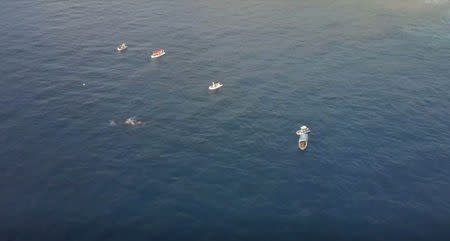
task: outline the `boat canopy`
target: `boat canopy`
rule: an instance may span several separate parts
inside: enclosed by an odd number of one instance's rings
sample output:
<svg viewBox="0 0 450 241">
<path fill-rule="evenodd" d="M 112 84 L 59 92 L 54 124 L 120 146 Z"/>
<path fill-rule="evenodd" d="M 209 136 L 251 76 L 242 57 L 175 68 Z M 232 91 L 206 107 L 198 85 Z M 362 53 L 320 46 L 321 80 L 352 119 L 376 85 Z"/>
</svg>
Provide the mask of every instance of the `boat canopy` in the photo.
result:
<svg viewBox="0 0 450 241">
<path fill-rule="evenodd" d="M 163 50 L 160 48 L 153 50 L 153 53 L 157 53 Z"/>
<path fill-rule="evenodd" d="M 308 139 L 308 135 L 304 133 L 301 133 L 299 139 L 299 141 L 307 141 Z"/>
</svg>

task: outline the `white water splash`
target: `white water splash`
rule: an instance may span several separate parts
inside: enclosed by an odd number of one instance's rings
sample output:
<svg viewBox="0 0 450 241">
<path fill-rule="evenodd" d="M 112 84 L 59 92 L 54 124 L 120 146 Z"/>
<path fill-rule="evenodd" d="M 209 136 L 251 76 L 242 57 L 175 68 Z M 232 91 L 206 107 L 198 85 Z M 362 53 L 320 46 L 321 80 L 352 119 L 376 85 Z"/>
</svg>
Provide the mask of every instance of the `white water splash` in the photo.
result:
<svg viewBox="0 0 450 241">
<path fill-rule="evenodd" d="M 134 125 L 139 125 L 143 124 L 143 122 L 139 120 L 134 116 L 135 117 L 131 117 L 125 120 L 124 124 L 129 125 L 136 126 Z"/>
</svg>

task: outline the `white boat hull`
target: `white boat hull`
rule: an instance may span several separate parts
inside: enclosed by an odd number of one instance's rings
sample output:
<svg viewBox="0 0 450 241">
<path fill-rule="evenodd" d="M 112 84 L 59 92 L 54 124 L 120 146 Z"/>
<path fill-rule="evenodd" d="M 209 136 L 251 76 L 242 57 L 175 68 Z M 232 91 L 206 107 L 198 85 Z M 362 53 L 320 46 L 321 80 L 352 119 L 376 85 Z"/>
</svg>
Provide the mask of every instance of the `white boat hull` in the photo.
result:
<svg viewBox="0 0 450 241">
<path fill-rule="evenodd" d="M 129 47 L 127 46 L 123 48 L 117 48 L 117 51 L 120 52 L 125 50 Z"/>
<path fill-rule="evenodd" d="M 152 54 L 151 56 L 152 60 L 153 58 L 157 58 L 162 56 L 165 55 L 165 52 L 161 52 L 163 53 L 156 54 Z"/>
<path fill-rule="evenodd" d="M 300 150 L 305 150 L 307 147 L 308 141 L 301 141 L 299 140 L 298 146 Z"/>
<path fill-rule="evenodd" d="M 299 136 L 298 147 L 300 150 L 305 150 L 307 147 L 308 143 L 308 139 L 309 137 L 307 133 L 298 132 Z"/>
<path fill-rule="evenodd" d="M 220 84 L 216 86 L 209 86 L 209 90 L 216 90 L 222 87 L 223 85 L 224 84 Z"/>
</svg>

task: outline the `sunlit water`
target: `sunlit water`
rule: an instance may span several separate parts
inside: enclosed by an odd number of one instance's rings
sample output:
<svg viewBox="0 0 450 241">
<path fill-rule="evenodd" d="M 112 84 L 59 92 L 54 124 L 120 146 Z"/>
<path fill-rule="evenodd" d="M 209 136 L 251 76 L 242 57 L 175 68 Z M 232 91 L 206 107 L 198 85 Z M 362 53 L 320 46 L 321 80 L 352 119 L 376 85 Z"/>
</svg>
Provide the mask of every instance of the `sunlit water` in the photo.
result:
<svg viewBox="0 0 450 241">
<path fill-rule="evenodd" d="M 74 1 L 7 1 L 0 5 L 1 74 L 0 91 L 0 240 L 7 240 L 281 240 L 310 239 L 441 240 L 449 238 L 450 210 L 450 4 L 443 1 L 249 0 Z M 304 123 L 311 129 L 308 149 L 302 153 L 297 148 L 296 130 Z M 164 48 L 167 55 L 150 61 L 147 56 L 154 48 Z M 225 85 L 216 92 L 208 92 L 208 83 L 218 79 Z M 125 40 L 130 47 L 123 53 L 115 53 L 115 46 Z M 131 116 L 142 122 L 137 125 L 123 123 Z"/>
</svg>

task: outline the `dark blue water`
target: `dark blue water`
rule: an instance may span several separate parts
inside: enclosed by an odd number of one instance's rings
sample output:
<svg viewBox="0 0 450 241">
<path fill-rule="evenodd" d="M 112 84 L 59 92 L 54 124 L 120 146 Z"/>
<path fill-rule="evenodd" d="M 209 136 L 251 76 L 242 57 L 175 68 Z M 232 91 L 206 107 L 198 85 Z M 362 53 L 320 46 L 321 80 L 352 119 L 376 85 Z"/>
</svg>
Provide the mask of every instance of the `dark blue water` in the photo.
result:
<svg viewBox="0 0 450 241">
<path fill-rule="evenodd" d="M 0 41 L 3 45 L 0 57 L 0 240 L 392 240 L 450 240 L 450 6 L 447 1 L 317 0 L 206 0 L 114 1 L 6 0 L 0 4 Z M 295 131 L 304 123 L 312 130 L 307 151 L 298 151 Z M 151 50 L 162 47 L 168 54 L 157 60 L 146 59 Z M 225 86 L 215 93 L 208 92 L 208 83 L 218 78 Z M 144 122 L 138 126 L 123 125 L 124 120 L 133 115 Z M 121 54 L 113 51 L 120 41 L 127 41 L 129 49 Z"/>
</svg>

